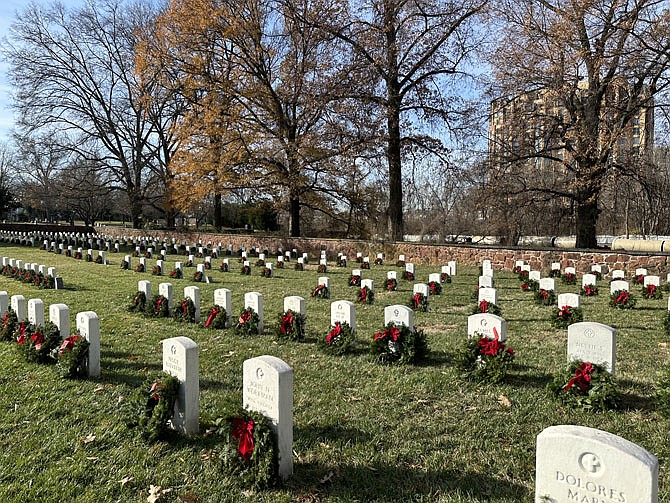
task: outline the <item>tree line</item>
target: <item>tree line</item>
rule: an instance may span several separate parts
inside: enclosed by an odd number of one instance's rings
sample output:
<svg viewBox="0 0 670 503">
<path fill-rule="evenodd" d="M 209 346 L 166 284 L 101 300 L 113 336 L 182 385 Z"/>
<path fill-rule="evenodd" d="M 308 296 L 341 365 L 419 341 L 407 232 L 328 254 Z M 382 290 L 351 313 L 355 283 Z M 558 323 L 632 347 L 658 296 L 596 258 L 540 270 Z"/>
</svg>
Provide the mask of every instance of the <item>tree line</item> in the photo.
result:
<svg viewBox="0 0 670 503">
<path fill-rule="evenodd" d="M 655 108 L 658 125 L 663 122 L 670 51 L 669 13 L 664 1 L 596 0 L 575 3 L 541 0 L 185 0 L 146 2 L 95 0 L 73 9 L 58 3 L 30 5 L 18 12 L 2 49 L 9 66 L 13 105 L 18 120 L 12 141 L 5 148 L 8 171 L 20 176 L 0 176 L 0 184 L 15 196 L 13 201 L 43 219 L 58 211 L 89 222 L 121 215 L 139 228 L 156 219 L 172 229 L 187 216 L 219 229 L 231 223 L 230 212 L 250 214 L 271 228 L 272 215 L 284 216 L 290 236 L 322 234 L 402 240 L 406 234 L 428 235 L 440 240 L 460 234 L 494 234 L 513 244 L 523 234 L 577 234 L 577 246 L 594 247 L 596 232 L 670 232 L 663 214 L 668 161 L 661 148 L 620 158 L 613 154 L 640 107 Z M 536 142 L 532 149 L 499 157 L 487 155 L 487 124 L 492 99 L 508 101 L 540 89 L 566 112 L 541 118 L 556 142 Z M 552 176 L 537 168 L 536 159 L 552 160 Z"/>
</svg>

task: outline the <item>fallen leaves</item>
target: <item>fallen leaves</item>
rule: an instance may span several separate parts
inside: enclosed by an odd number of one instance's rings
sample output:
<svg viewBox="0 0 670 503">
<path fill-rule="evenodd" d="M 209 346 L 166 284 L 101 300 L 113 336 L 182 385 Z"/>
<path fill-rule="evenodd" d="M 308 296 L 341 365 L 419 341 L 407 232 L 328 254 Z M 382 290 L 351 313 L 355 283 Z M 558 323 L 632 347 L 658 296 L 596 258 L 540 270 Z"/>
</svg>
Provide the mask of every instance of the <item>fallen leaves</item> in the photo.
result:
<svg viewBox="0 0 670 503">
<path fill-rule="evenodd" d="M 506 407 L 511 408 L 512 406 L 512 404 L 508 397 L 507 397 L 504 395 L 500 395 L 498 399 L 498 402 L 502 405 Z"/>
<path fill-rule="evenodd" d="M 95 441 L 96 437 L 94 434 L 90 434 L 85 437 L 82 438 L 81 441 L 83 444 L 87 444 L 92 442 Z"/>
<path fill-rule="evenodd" d="M 159 502 L 164 495 L 168 494 L 173 490 L 170 488 L 162 489 L 161 487 L 151 484 L 149 491 L 149 495 L 147 498 L 147 503 L 155 503 Z"/>
</svg>

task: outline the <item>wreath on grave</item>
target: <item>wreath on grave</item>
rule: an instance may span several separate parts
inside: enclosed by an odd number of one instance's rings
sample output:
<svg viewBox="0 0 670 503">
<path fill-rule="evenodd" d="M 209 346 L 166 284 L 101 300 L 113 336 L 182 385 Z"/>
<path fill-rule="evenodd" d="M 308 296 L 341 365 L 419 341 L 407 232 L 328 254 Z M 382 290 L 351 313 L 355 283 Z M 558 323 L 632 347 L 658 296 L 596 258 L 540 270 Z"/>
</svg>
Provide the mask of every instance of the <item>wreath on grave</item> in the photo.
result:
<svg viewBox="0 0 670 503">
<path fill-rule="evenodd" d="M 389 322 L 386 326 L 384 330 L 375 334 L 371 343 L 371 352 L 376 358 L 378 362 L 385 364 L 414 364 L 424 359 L 428 353 L 428 348 L 426 338 L 422 330 L 411 330 L 405 324 L 397 325 L 393 322 Z"/>
<path fill-rule="evenodd" d="M 317 272 L 322 274 L 327 273 L 328 269 L 327 270 L 327 265 L 323 264 L 319 264 L 318 269 L 317 267 Z"/>
<path fill-rule="evenodd" d="M 65 252 L 65 256 L 68 257 L 72 257 L 72 251 L 70 249 L 66 249 Z"/>
<path fill-rule="evenodd" d="M 298 271 L 304 271 L 304 263 L 298 262 L 296 262 L 295 266 L 294 264 L 294 269 Z"/>
<path fill-rule="evenodd" d="M 347 262 L 346 258 L 340 258 L 338 262 L 339 267 L 347 267 Z"/>
<path fill-rule="evenodd" d="M 147 259 L 151 259 L 152 257 L 152 252 L 151 252 L 147 250 L 144 254 L 144 257 Z"/>
<path fill-rule="evenodd" d="M 78 251 L 74 253 L 74 258 L 78 260 L 81 260 L 83 257 L 82 252 Z"/>
<path fill-rule="evenodd" d="M 284 269 L 284 262 L 280 260 L 277 260 L 276 267 L 279 269 Z"/>
<path fill-rule="evenodd" d="M 169 274 L 170 278 L 175 279 L 182 279 L 183 277 L 183 272 L 181 268 L 176 268 L 169 272 Z"/>
<path fill-rule="evenodd" d="M 55 280 L 54 276 L 44 275 L 39 272 L 34 281 L 35 285 L 42 289 L 55 289 Z"/>
<path fill-rule="evenodd" d="M 603 411 L 617 408 L 620 400 L 620 392 L 613 376 L 602 365 L 576 360 L 569 363 L 566 371 L 555 376 L 552 382 L 548 384 L 547 389 L 564 404 L 579 409 L 587 411 Z"/>
<path fill-rule="evenodd" d="M 256 266 L 259 267 L 264 267 L 265 265 L 265 260 L 263 259 L 258 259 L 256 263 Z"/>
<path fill-rule="evenodd" d="M 322 345 L 325 351 L 335 355 L 342 355 L 346 353 L 354 342 L 355 340 L 355 336 L 349 324 L 345 322 L 341 322 L 337 321 L 331 328 L 331 330 L 323 340 Z"/>
<path fill-rule="evenodd" d="M 224 262 L 222 262 L 219 268 L 220 271 L 225 273 L 229 272 L 229 264 Z"/>
<path fill-rule="evenodd" d="M 609 303 L 611 307 L 622 309 L 629 309 L 634 307 L 637 301 L 635 297 L 629 292 L 625 290 L 617 290 L 610 295 L 610 299 Z"/>
<path fill-rule="evenodd" d="M 404 268 L 406 264 L 406 261 L 404 260 L 398 260 L 396 264 L 397 267 Z"/>
<path fill-rule="evenodd" d="M 57 325 L 47 321 L 44 326 L 36 326 L 27 322 L 23 322 L 18 325 L 16 335 L 16 340 L 17 344 L 23 353 L 27 361 L 41 363 L 52 363 L 54 353 L 62 341 Z"/>
<path fill-rule="evenodd" d="M 415 280 L 415 276 L 413 272 L 409 271 L 405 270 L 407 271 L 404 271 L 403 278 L 407 280 L 408 281 L 413 281 Z"/>
<path fill-rule="evenodd" d="M 251 273 L 251 267 L 248 265 L 243 265 L 240 272 L 243 275 L 250 275 Z"/>
<path fill-rule="evenodd" d="M 137 291 L 131 303 L 128 308 L 128 312 L 146 312 L 146 306 L 147 300 L 145 292 L 141 291 Z"/>
<path fill-rule="evenodd" d="M 196 252 L 194 256 L 196 258 L 203 258 L 203 253 L 201 252 Z"/>
<path fill-rule="evenodd" d="M 194 273 L 193 280 L 195 282 L 202 282 L 204 279 L 204 273 L 201 271 L 197 271 Z"/>
<path fill-rule="evenodd" d="M 155 265 L 152 270 L 152 275 L 157 276 L 163 275 L 162 274 L 162 270 L 161 266 L 157 265 Z"/>
<path fill-rule="evenodd" d="M 553 306 L 556 302 L 556 296 L 553 290 L 540 289 L 534 293 L 535 303 L 542 306 Z"/>
<path fill-rule="evenodd" d="M 656 408 L 663 417 L 670 418 L 670 366 L 666 366 L 661 370 L 660 377 L 657 383 L 654 395 L 654 399 Z"/>
<path fill-rule="evenodd" d="M 663 296 L 660 288 L 655 285 L 651 284 L 643 288 L 642 293 L 642 297 L 646 299 L 655 300 L 660 300 Z"/>
<path fill-rule="evenodd" d="M 190 297 L 185 297 L 175 308 L 173 312 L 173 320 L 180 322 L 184 322 L 195 323 L 195 315 L 196 309 L 195 305 L 193 301 Z"/>
<path fill-rule="evenodd" d="M 235 332 L 239 335 L 245 336 L 258 335 L 258 327 L 260 322 L 260 318 L 253 308 L 249 307 L 243 309 L 238 319 L 238 321 L 235 327 Z"/>
<path fill-rule="evenodd" d="M 305 323 L 306 319 L 304 315 L 289 309 L 286 312 L 279 315 L 279 321 L 276 333 L 277 339 L 282 339 L 286 338 L 293 341 L 302 341 L 305 337 Z"/>
<path fill-rule="evenodd" d="M 596 280 L 599 281 L 602 279 L 602 273 L 599 271 L 592 270 L 591 273 L 592 274 L 596 276 Z"/>
<path fill-rule="evenodd" d="M 184 266 L 185 267 L 193 267 L 194 265 L 194 264 L 193 260 L 189 260 L 191 259 L 187 260 Z"/>
<path fill-rule="evenodd" d="M 561 280 L 562 278 L 562 283 L 566 285 L 575 285 L 577 279 L 575 274 L 573 273 L 566 273 L 562 275 Z"/>
<path fill-rule="evenodd" d="M 94 263 L 97 264 L 103 264 L 103 258 L 99 255 L 94 259 Z"/>
<path fill-rule="evenodd" d="M 572 306 L 566 306 L 561 307 L 555 306 L 552 311 L 551 320 L 552 325 L 557 328 L 567 328 L 569 325 L 583 321 L 583 312 L 581 308 Z"/>
<path fill-rule="evenodd" d="M 361 269 L 365 270 L 369 270 L 370 268 L 370 262 L 368 261 L 363 261 L 361 265 Z"/>
<path fill-rule="evenodd" d="M 528 280 L 529 278 L 529 271 L 525 270 L 522 270 L 520 266 L 516 266 L 518 267 L 515 267 L 515 271 L 518 276 L 519 281 L 523 282 Z"/>
<path fill-rule="evenodd" d="M 445 283 L 450 284 L 452 281 L 451 277 L 449 274 L 445 273 L 441 273 L 440 275 L 440 279 L 441 283 Z"/>
<path fill-rule="evenodd" d="M 473 309 L 472 314 L 484 314 L 486 313 L 498 316 L 501 316 L 501 311 L 498 305 L 494 303 L 486 301 L 487 300 L 483 300 L 477 304 Z"/>
<path fill-rule="evenodd" d="M 375 265 L 383 265 L 383 258 L 381 257 L 376 257 L 375 260 Z"/>
<path fill-rule="evenodd" d="M 142 273 L 146 272 L 145 271 L 145 265 L 141 263 L 138 263 L 135 269 L 135 272 Z"/>
<path fill-rule="evenodd" d="M 328 288 L 324 285 L 317 285 L 317 287 L 311 292 L 311 296 L 314 297 L 324 299 L 329 299 L 330 297 L 330 293 Z"/>
<path fill-rule="evenodd" d="M 513 363 L 515 352 L 503 343 L 499 341 L 499 335 L 494 327 L 494 338 L 490 340 L 487 336 L 476 337 L 472 337 L 467 340 L 466 346 L 461 359 L 461 368 L 464 372 L 464 377 L 481 382 L 498 383 L 502 381 L 506 376 Z"/>
<path fill-rule="evenodd" d="M 151 300 L 149 306 L 147 306 L 146 312 L 151 316 L 162 318 L 166 318 L 169 317 L 169 303 L 167 298 L 161 295 L 154 295 Z"/>
<path fill-rule="evenodd" d="M 174 408 L 178 394 L 179 382 L 177 378 L 164 372 L 154 377 L 147 379 L 143 385 L 138 389 L 127 403 L 126 412 L 127 417 L 126 422 L 129 428 L 138 428 L 143 438 L 149 442 L 154 442 L 165 437 L 170 430 L 168 424 L 174 414 Z"/>
<path fill-rule="evenodd" d="M 0 340 L 9 341 L 13 340 L 15 334 L 18 326 L 18 318 L 16 312 L 11 308 L 4 314 L 2 322 L 2 327 L 0 330 Z"/>
<path fill-rule="evenodd" d="M 279 464 L 277 438 L 271 427 L 268 419 L 258 413 L 245 410 L 240 410 L 233 415 L 216 421 L 217 426 L 224 422 L 226 426 L 219 430 L 222 438 L 221 445 L 210 452 L 210 459 L 219 462 L 221 470 L 229 479 L 234 481 L 242 487 L 249 489 L 261 490 L 278 485 L 280 480 L 278 470 Z"/>
<path fill-rule="evenodd" d="M 428 296 L 426 296 L 421 293 L 415 293 L 410 300 L 409 306 L 415 310 L 419 310 L 425 312 L 429 312 L 429 303 Z"/>
<path fill-rule="evenodd" d="M 140 254 L 139 249 L 138 251 L 137 249 L 132 252 L 132 257 L 136 258 L 140 256 Z"/>
<path fill-rule="evenodd" d="M 535 280 L 532 280 L 528 279 L 521 282 L 521 289 L 524 291 L 533 291 L 535 292 L 539 290 L 539 282 Z"/>
<path fill-rule="evenodd" d="M 207 270 L 211 270 L 211 261 L 205 261 L 204 264 L 204 269 Z"/>
<path fill-rule="evenodd" d="M 357 294 L 357 302 L 370 305 L 374 303 L 374 291 L 367 286 L 360 288 Z"/>
<path fill-rule="evenodd" d="M 561 272 L 560 269 L 551 269 L 549 273 L 549 277 L 552 278 L 557 278 L 561 276 Z"/>
<path fill-rule="evenodd" d="M 273 271 L 271 268 L 267 267 L 265 267 L 262 272 L 261 275 L 263 277 L 267 278 L 271 278 L 273 275 Z"/>
<path fill-rule="evenodd" d="M 633 284 L 638 285 L 643 285 L 644 283 L 644 281 L 645 275 L 641 274 L 637 274 L 639 275 L 635 275 L 632 280 Z"/>
<path fill-rule="evenodd" d="M 597 286 L 595 285 L 588 284 L 582 286 L 581 295 L 589 297 L 592 296 L 597 296 L 599 292 Z"/>
<path fill-rule="evenodd" d="M 23 277 L 22 282 L 25 283 L 34 283 L 35 278 L 37 274 L 35 271 L 31 270 L 26 270 Z"/>
<path fill-rule="evenodd" d="M 77 333 L 65 338 L 60 345 L 55 353 L 57 361 L 56 366 L 62 378 L 73 378 L 82 377 L 86 375 L 88 356 L 89 342 L 80 333 Z"/>
<path fill-rule="evenodd" d="M 398 283 L 396 279 L 394 278 L 388 278 L 386 281 L 385 285 L 385 289 L 389 292 L 393 291 L 397 291 Z"/>
<path fill-rule="evenodd" d="M 86 262 L 93 262 L 92 254 L 88 253 L 86 255 Z"/>
<path fill-rule="evenodd" d="M 129 270 L 130 266 L 130 265 L 128 261 L 124 259 L 121 263 L 120 268 L 123 270 Z"/>
<path fill-rule="evenodd" d="M 225 309 L 218 305 L 214 305 L 213 307 L 209 309 L 207 317 L 203 327 L 217 330 L 226 328 L 228 317 Z"/>
<path fill-rule="evenodd" d="M 349 286 L 354 287 L 360 287 L 361 285 L 361 276 L 359 275 L 351 275 L 349 279 Z"/>
<path fill-rule="evenodd" d="M 441 295 L 442 289 L 441 282 L 432 281 L 428 283 L 429 290 L 431 295 Z"/>
<path fill-rule="evenodd" d="M 362 263 L 363 262 L 363 258 L 362 255 L 357 255 L 355 260 L 357 264 L 358 263 Z"/>
</svg>

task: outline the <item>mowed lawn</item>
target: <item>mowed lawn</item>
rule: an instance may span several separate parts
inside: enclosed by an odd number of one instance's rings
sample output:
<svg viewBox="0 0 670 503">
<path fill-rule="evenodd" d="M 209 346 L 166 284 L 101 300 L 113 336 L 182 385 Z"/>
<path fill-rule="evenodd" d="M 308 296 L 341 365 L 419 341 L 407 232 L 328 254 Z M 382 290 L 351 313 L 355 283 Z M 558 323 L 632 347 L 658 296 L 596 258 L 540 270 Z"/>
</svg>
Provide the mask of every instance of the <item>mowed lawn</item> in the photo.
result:
<svg viewBox="0 0 670 503">
<path fill-rule="evenodd" d="M 151 485 L 160 486 L 160 501 L 229 502 L 508 502 L 533 501 L 536 435 L 550 425 L 576 424 L 605 430 L 637 443 L 657 456 L 660 462 L 660 501 L 670 501 L 670 479 L 668 472 L 670 421 L 654 411 L 653 395 L 659 371 L 670 362 L 670 348 L 662 324 L 667 308 L 667 296 L 662 300 L 643 300 L 637 287 L 631 287 L 639 302 L 631 312 L 609 308 L 609 282 L 599 281 L 601 296 L 582 299 L 585 319 L 617 327 L 617 377 L 624 395 L 622 410 L 593 414 L 563 408 L 544 389 L 553 374 L 565 368 L 567 331 L 551 328 L 549 307 L 535 306 L 532 294 L 520 291 L 518 278 L 509 271 L 495 271 L 502 315 L 508 321 L 508 345 L 516 351 L 515 367 L 503 385 L 484 385 L 461 379 L 457 363 L 466 338 L 467 318 L 476 302 L 470 297 L 477 282 L 478 268 L 459 264 L 458 276 L 430 301 L 431 312 L 415 314 L 415 324 L 428 335 L 430 358 L 419 366 L 382 366 L 372 360 L 367 349 L 374 334 L 383 328 L 383 306 L 410 302 L 412 283 L 399 279 L 399 292 L 383 291 L 387 270 L 397 270 L 393 259 L 362 274 L 375 281 L 376 304 L 357 307 L 357 348 L 344 358 L 324 354 L 317 343 L 328 333 L 332 300 L 356 300 L 356 289 L 346 286 L 355 262 L 344 268 L 334 266 L 336 249 L 330 255 L 331 301 L 309 297 L 316 284 L 318 257 L 313 257 L 304 272 L 294 271 L 292 261 L 272 279 L 263 278 L 252 256 L 252 276 L 241 276 L 236 256 L 231 258 L 232 273 L 219 273 L 220 259 L 213 259 L 212 284 L 200 284 L 203 315 L 213 303 L 213 290 L 224 287 L 233 291 L 233 318 L 240 314 L 245 291 L 259 291 L 264 295 L 266 335 L 243 338 L 228 330 L 214 331 L 165 319 L 152 319 L 126 311 L 141 279 L 150 280 L 155 294 L 160 282 L 173 282 L 176 300 L 183 298 L 183 287 L 191 285 L 195 267 L 185 269 L 185 279 L 177 280 L 119 269 L 124 253 L 107 255 L 112 264 L 107 267 L 28 248 L 0 246 L 0 255 L 56 267 L 66 286 L 64 291 L 40 290 L 0 275 L 0 290 L 44 300 L 45 304 L 67 303 L 72 319 L 80 311 L 95 311 L 100 317 L 102 346 L 100 379 L 63 381 L 52 366 L 26 363 L 12 342 L 0 342 L 0 502 L 58 502 L 147 501 Z M 294 476 L 280 489 L 257 492 L 238 489 L 213 460 L 218 441 L 213 426 L 234 405 L 241 406 L 242 366 L 245 359 L 266 354 L 279 357 L 294 368 Z M 161 339 L 182 335 L 193 339 L 200 347 L 200 436 L 148 444 L 124 424 L 123 404 L 148 374 L 161 370 Z M 307 299 L 307 342 L 279 342 L 273 337 L 285 295 L 300 295 Z M 416 281 L 424 281 L 441 267 L 416 264 Z M 579 286 L 564 286 L 557 279 L 558 293 L 579 291 Z M 185 256 L 168 255 L 167 271 Z M 147 269 L 151 271 L 156 260 L 149 260 Z"/>
</svg>

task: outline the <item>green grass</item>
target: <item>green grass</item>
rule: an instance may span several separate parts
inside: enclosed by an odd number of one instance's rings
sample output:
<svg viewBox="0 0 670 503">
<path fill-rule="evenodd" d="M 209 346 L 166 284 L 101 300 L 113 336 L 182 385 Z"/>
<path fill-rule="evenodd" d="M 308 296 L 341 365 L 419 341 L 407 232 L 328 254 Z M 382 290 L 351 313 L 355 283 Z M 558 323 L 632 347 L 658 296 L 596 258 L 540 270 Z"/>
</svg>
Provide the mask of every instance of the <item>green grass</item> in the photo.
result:
<svg viewBox="0 0 670 503">
<path fill-rule="evenodd" d="M 4 444 L 0 454 L 0 502 L 146 501 L 151 484 L 171 489 L 160 501 L 364 502 L 506 502 L 533 501 L 535 438 L 545 427 L 558 424 L 577 424 L 606 430 L 639 444 L 660 458 L 660 501 L 670 501 L 670 487 L 666 465 L 670 452 L 667 436 L 670 421 L 655 413 L 652 400 L 657 373 L 670 355 L 662 325 L 668 302 L 639 299 L 636 309 L 624 312 L 607 307 L 608 295 L 583 299 L 584 318 L 617 327 L 617 377 L 624 394 L 622 410 L 590 415 L 561 407 L 545 392 L 545 384 L 566 365 L 566 331 L 553 329 L 548 321 L 551 308 L 536 306 L 511 272 L 496 272 L 500 308 L 508 323 L 508 343 L 517 353 L 514 369 L 502 385 L 481 385 L 460 379 L 457 361 L 464 342 L 477 271 L 464 265 L 439 297 L 431 297 L 431 312 L 415 314 L 415 323 L 427 333 L 431 352 L 427 363 L 415 367 L 380 366 L 372 361 L 367 351 L 372 335 L 383 328 L 383 306 L 410 301 L 412 284 L 400 279 L 398 293 L 381 291 L 389 266 L 374 266 L 362 275 L 376 280 L 376 304 L 357 307 L 359 346 L 354 354 L 342 357 L 324 355 L 316 342 L 328 333 L 330 301 L 310 298 L 310 292 L 316 285 L 316 263 L 309 264 L 305 273 L 292 270 L 293 262 L 271 279 L 260 278 L 260 268 L 254 267 L 251 276 L 241 276 L 233 259 L 231 274 L 217 271 L 220 260 L 213 260 L 213 284 L 200 284 L 203 314 L 213 303 L 213 289 L 225 287 L 233 291 L 233 316 L 240 313 L 245 291 L 260 291 L 264 295 L 266 335 L 242 339 L 228 330 L 215 332 L 166 320 L 149 319 L 125 311 L 141 279 L 151 280 L 154 293 L 159 283 L 170 280 L 118 269 L 124 254 L 108 254 L 113 264 L 107 267 L 31 249 L 2 246 L 0 255 L 56 266 L 67 288 L 63 291 L 43 291 L 0 276 L 0 289 L 53 303 L 67 303 L 73 318 L 78 311 L 93 310 L 100 316 L 102 345 L 102 377 L 93 381 L 61 381 L 54 367 L 25 363 L 12 343 L 0 343 L 0 430 Z M 190 337 L 200 346 L 201 432 L 205 432 L 231 401 L 241 406 L 242 364 L 248 358 L 268 353 L 282 359 L 294 368 L 294 477 L 280 489 L 257 493 L 238 490 L 206 456 L 216 445 L 216 436 L 203 435 L 150 445 L 124 426 L 122 404 L 148 373 L 161 369 L 161 339 L 181 335 Z M 272 335 L 286 295 L 301 295 L 307 299 L 307 343 L 277 342 Z M 332 300 L 355 300 L 355 289 L 345 285 L 356 264 L 345 269 L 330 266 Z M 190 279 L 172 280 L 178 301 Z M 417 281 L 440 268 L 417 265 Z M 579 290 L 558 284 L 558 293 Z M 610 291 L 606 281 L 599 282 L 601 293 Z M 169 271 L 177 257 L 171 254 L 166 265 Z M 500 402 L 501 395 L 510 399 L 511 408 Z M 196 268 L 184 270 L 188 279 Z M 150 272 L 156 260 L 147 261 Z"/>
</svg>

